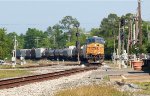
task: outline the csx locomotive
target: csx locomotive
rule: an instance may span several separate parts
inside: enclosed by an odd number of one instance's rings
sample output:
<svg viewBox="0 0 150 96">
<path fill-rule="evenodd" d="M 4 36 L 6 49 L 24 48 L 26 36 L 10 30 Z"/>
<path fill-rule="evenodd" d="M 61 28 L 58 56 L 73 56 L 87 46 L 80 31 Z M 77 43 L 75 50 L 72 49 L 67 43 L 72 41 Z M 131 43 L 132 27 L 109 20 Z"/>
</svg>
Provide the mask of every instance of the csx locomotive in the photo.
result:
<svg viewBox="0 0 150 96">
<path fill-rule="evenodd" d="M 25 49 L 21 49 L 17 50 L 16 54 L 17 58 L 20 58 L 21 56 L 27 59 L 41 59 L 46 58 L 52 60 L 77 60 L 78 51 L 76 47 L 74 46 L 70 46 L 69 48 L 59 49 L 42 48 Z M 86 40 L 86 44 L 81 47 L 79 51 L 80 59 L 81 61 L 91 63 L 102 63 L 104 59 L 104 44 L 105 42 L 103 38 L 95 36 L 94 36 L 92 37 L 91 37 Z"/>
<path fill-rule="evenodd" d="M 100 37 L 95 36 L 90 38 L 89 38 L 85 41 L 87 42 L 86 47 L 86 54 L 85 52 L 86 56 L 86 60 L 87 59 L 89 63 L 102 63 L 104 60 L 104 43 L 105 43 L 104 39 Z"/>
</svg>

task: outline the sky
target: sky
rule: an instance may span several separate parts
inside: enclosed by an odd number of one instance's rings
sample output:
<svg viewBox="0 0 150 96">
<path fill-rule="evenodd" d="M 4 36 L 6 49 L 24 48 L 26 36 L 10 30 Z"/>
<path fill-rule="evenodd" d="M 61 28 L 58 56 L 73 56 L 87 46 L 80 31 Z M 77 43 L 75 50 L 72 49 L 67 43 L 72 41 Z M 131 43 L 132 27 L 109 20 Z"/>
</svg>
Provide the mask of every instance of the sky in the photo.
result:
<svg viewBox="0 0 150 96">
<path fill-rule="evenodd" d="M 67 16 L 71 16 L 77 19 L 80 23 L 80 27 L 85 29 L 86 31 L 90 31 L 91 28 L 94 28 L 99 27 L 101 20 L 106 17 L 111 13 L 115 13 L 119 16 L 125 15 L 127 13 L 136 13 L 137 9 L 137 0 L 0 0 L 0 28 L 6 28 L 8 33 L 13 32 L 15 32 L 19 34 L 21 33 L 25 34 L 28 28 L 37 28 L 37 29 L 45 31 L 48 27 L 48 26 L 52 26 L 58 23 L 63 17 Z M 147 10 L 150 9 L 150 0 L 142 0 L 142 6 L 141 4 L 142 10 L 142 19 L 148 21 L 150 21 L 150 11 Z"/>
</svg>

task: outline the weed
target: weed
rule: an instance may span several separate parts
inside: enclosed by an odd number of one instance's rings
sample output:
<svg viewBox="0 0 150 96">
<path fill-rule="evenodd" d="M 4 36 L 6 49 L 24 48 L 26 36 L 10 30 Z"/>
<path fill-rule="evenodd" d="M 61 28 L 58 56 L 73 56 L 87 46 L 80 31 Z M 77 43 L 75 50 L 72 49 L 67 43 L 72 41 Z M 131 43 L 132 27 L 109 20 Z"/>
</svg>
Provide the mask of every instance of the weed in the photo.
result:
<svg viewBox="0 0 150 96">
<path fill-rule="evenodd" d="M 93 85 L 92 86 L 88 85 L 89 86 L 84 86 L 71 89 L 64 90 L 57 93 L 55 96 L 129 96 L 129 93 L 127 92 L 121 92 L 111 86 L 107 86 Z"/>
</svg>

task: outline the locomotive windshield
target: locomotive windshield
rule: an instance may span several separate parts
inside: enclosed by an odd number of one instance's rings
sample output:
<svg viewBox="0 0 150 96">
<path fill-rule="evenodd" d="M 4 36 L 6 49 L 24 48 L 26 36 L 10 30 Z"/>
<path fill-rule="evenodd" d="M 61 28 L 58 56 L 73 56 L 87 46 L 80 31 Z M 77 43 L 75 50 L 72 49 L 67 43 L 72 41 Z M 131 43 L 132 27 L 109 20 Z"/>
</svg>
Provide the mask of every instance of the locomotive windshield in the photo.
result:
<svg viewBox="0 0 150 96">
<path fill-rule="evenodd" d="M 99 43 L 104 44 L 105 42 L 103 38 L 99 37 L 93 37 L 89 38 L 86 40 L 87 44 L 92 43 Z"/>
</svg>

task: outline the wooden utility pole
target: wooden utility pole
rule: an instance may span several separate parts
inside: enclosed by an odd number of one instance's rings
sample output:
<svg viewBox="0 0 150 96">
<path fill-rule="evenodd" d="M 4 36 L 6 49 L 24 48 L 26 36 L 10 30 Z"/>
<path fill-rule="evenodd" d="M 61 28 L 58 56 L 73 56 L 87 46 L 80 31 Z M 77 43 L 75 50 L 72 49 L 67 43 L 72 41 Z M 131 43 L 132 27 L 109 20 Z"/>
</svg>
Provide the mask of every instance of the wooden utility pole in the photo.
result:
<svg viewBox="0 0 150 96">
<path fill-rule="evenodd" d="M 122 45 L 122 55 L 124 52 L 125 40 L 125 36 L 123 36 Z M 126 27 L 122 26 L 122 34 L 125 35 L 125 28 Z"/>
<path fill-rule="evenodd" d="M 121 46 L 120 33 L 120 21 L 119 24 L 119 28 L 118 32 L 119 30 L 118 41 L 118 54 L 116 54 L 120 56 L 121 50 Z"/>
<path fill-rule="evenodd" d="M 12 66 L 13 67 L 17 66 L 16 65 L 16 49 L 18 44 L 17 43 L 16 36 L 14 36 L 14 47 L 12 60 L 13 61 Z"/>
<path fill-rule="evenodd" d="M 38 37 L 37 36 L 35 40 L 37 44 L 36 45 L 37 49 L 38 47 L 38 41 L 41 39 Z"/>
<path fill-rule="evenodd" d="M 140 25 L 142 25 L 141 12 L 141 0 L 138 0 L 138 16 L 139 24 L 138 23 L 139 30 L 139 38 L 140 48 L 142 45 L 142 26 Z"/>
<path fill-rule="evenodd" d="M 77 23 L 76 26 L 77 30 L 76 35 L 77 39 L 76 43 L 77 53 L 78 53 L 77 58 L 79 65 L 81 63 L 80 60 L 80 45 L 79 38 L 80 34 L 78 29 L 79 27 L 79 23 Z"/>
<path fill-rule="evenodd" d="M 56 45 L 56 39 L 55 34 L 53 40 L 54 48 Z"/>
<path fill-rule="evenodd" d="M 114 53 L 116 53 L 115 48 L 116 50 L 115 46 L 116 46 L 115 42 L 116 38 L 115 40 L 115 33 L 114 36 Z"/>
<path fill-rule="evenodd" d="M 133 18 L 132 16 L 130 23 L 131 28 L 130 32 L 131 30 L 130 37 L 130 41 L 131 45 L 130 43 L 130 48 L 132 48 L 133 42 Z"/>
<path fill-rule="evenodd" d="M 120 56 L 121 54 L 121 33 L 120 35 L 121 31 L 120 33 L 121 29 L 120 27 L 122 26 L 120 26 L 121 24 L 119 21 L 119 28 L 118 32 L 119 30 L 118 34 L 119 32 L 118 37 L 118 48 L 117 53 L 118 59 L 117 60 L 117 64 L 119 64 L 118 68 L 119 67 L 120 70 L 121 68 Z"/>
<path fill-rule="evenodd" d="M 138 25 L 139 27 L 138 19 L 138 15 L 136 13 L 135 20 L 135 42 L 136 44 L 138 40 L 139 30 Z"/>
<path fill-rule="evenodd" d="M 131 37 L 132 31 L 131 33 L 132 25 L 131 20 L 130 18 L 128 26 L 129 30 L 127 31 L 129 31 L 128 35 L 127 48 L 127 53 L 129 54 L 130 43 L 132 43 L 132 38 L 131 40 L 132 35 Z"/>
<path fill-rule="evenodd" d="M 135 37 L 136 39 L 135 32 L 135 22 L 133 25 L 133 36 L 132 40 L 133 40 L 132 46 L 135 45 Z"/>
</svg>

